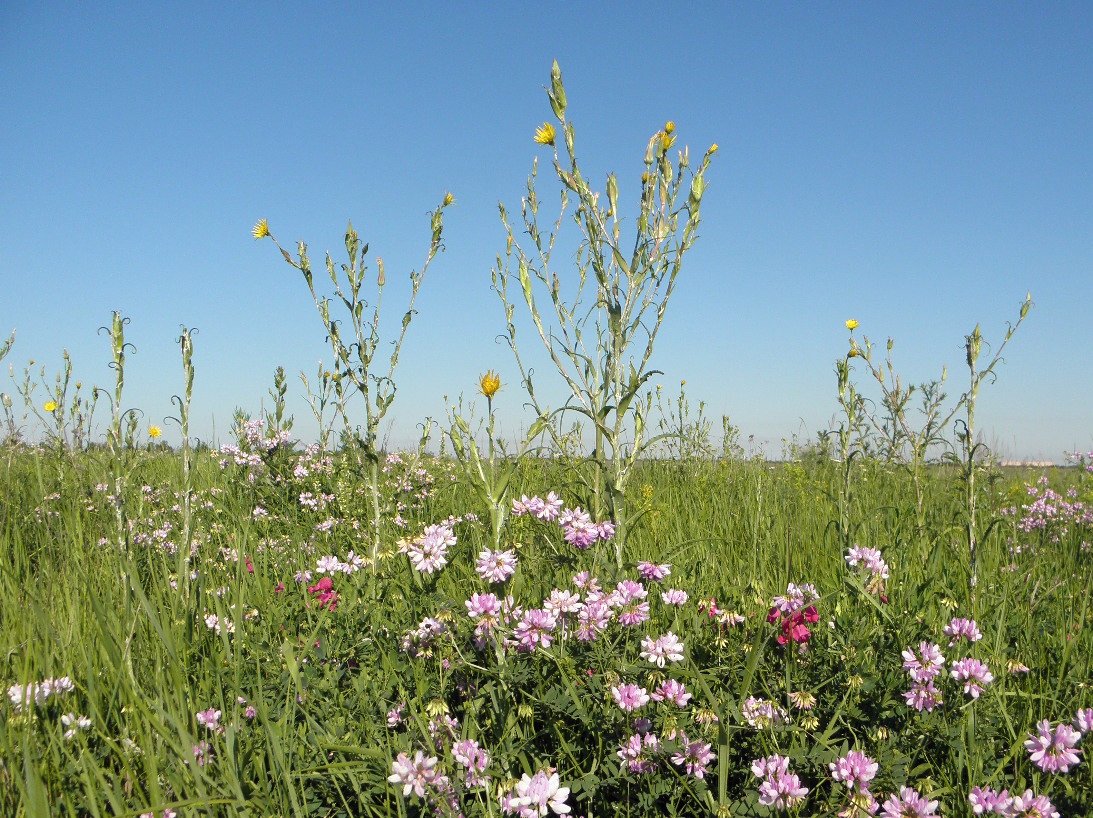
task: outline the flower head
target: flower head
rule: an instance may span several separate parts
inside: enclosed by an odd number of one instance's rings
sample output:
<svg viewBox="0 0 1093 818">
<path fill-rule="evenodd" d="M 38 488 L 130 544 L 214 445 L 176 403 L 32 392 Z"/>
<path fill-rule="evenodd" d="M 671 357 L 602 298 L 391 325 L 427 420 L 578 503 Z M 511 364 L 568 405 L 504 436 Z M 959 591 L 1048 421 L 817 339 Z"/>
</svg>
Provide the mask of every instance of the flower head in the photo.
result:
<svg viewBox="0 0 1093 818">
<path fill-rule="evenodd" d="M 150 425 L 148 430 L 148 434 L 150 438 L 159 438 L 162 434 L 162 429 L 155 425 Z"/>
<path fill-rule="evenodd" d="M 479 386 L 481 394 L 490 400 L 499 391 L 502 386 L 499 375 L 491 370 L 480 376 Z"/>
<path fill-rule="evenodd" d="M 534 142 L 545 145 L 555 145 L 555 130 L 552 124 L 545 122 L 535 130 Z"/>
<path fill-rule="evenodd" d="M 859 326 L 859 322 L 855 319 L 848 319 L 845 323 L 846 328 L 851 331 L 855 330 Z"/>
<path fill-rule="evenodd" d="M 1080 763 L 1080 751 L 1075 748 L 1082 736 L 1080 732 L 1064 722 L 1053 729 L 1049 720 L 1043 720 L 1037 723 L 1037 734 L 1031 734 L 1024 744 L 1030 755 L 1030 760 L 1043 771 L 1055 773 L 1067 773 L 1071 767 Z"/>
<path fill-rule="evenodd" d="M 54 401 L 49 401 L 44 404 L 43 409 L 47 412 L 51 413 L 56 411 L 59 407 L 58 403 Z"/>
<path fill-rule="evenodd" d="M 269 236 L 270 234 L 267 221 L 266 219 L 261 219 L 256 223 L 252 229 L 252 235 L 254 239 L 258 240 Z"/>
</svg>

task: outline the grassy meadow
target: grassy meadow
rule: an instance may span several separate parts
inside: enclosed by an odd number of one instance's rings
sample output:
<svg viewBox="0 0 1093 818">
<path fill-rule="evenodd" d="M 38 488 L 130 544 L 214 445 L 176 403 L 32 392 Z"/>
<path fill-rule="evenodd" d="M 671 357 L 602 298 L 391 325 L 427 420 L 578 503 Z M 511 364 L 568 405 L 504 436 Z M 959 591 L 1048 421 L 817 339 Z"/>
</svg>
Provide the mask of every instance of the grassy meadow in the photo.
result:
<svg viewBox="0 0 1093 818">
<path fill-rule="evenodd" d="M 558 63 L 546 91 L 553 118 L 533 131 L 544 173 L 534 165 L 518 212 L 500 211 L 506 241 L 491 275 L 513 360 L 505 375 L 483 373 L 476 398 L 458 402 L 416 451 L 389 451 L 379 434 L 396 394 L 397 366 L 427 269 L 441 250 L 447 194 L 429 217 L 428 250 L 395 322 L 382 323 L 379 304 L 388 275 L 350 224 L 345 233 L 346 263 L 329 257 L 316 277 L 304 242 L 285 250 L 264 218 L 252 230 L 300 274 L 315 304 L 332 357 L 303 383 L 319 430 L 317 442 L 295 440 L 280 368 L 263 417 L 236 416 L 231 444 L 197 447 L 189 427 L 194 334 L 179 335 L 184 388 L 174 399 L 182 445 L 173 451 L 124 399 L 127 319 L 116 312 L 108 329 L 114 385 L 84 389 L 66 357 L 55 382 L 28 370 L 0 402 L 0 816 L 332 818 L 429 816 L 827 816 L 1052 818 L 1093 814 L 1093 780 L 1084 739 L 1093 727 L 1093 638 L 1088 627 L 1093 533 L 1093 453 L 1046 472 L 1000 468 L 976 430 L 976 402 L 1033 302 L 1027 296 L 1002 340 L 966 334 L 966 387 L 949 399 L 944 380 L 910 385 L 850 319 L 847 348 L 836 353 L 833 428 L 812 442 L 788 444 L 780 462 L 746 456 L 727 417 L 718 440 L 702 406 L 655 386 L 652 352 L 685 255 L 696 239 L 714 144 L 693 167 L 672 121 L 652 135 L 643 155 L 637 218 L 621 219 L 615 175 L 596 193 L 579 165 Z M 532 421 L 523 440 L 497 435 L 494 400 L 524 405 Z M 566 387 L 563 405 L 547 406 L 536 386 L 549 377 Z M 540 188 L 557 185 L 560 213 L 541 213 Z"/>
<path fill-rule="evenodd" d="M 962 489 L 956 469 L 931 465 L 925 479 L 926 508 L 921 524 L 907 467 L 864 457 L 851 462 L 850 531 L 838 530 L 844 466 L 812 448 L 790 462 L 715 458 L 645 460 L 637 466 L 632 491 L 641 507 L 619 569 L 609 539 L 584 550 L 566 543 L 561 526 L 529 514 L 507 516 L 501 547 L 517 561 L 512 578 L 491 583 L 474 569 L 480 553 L 495 547 L 486 508 L 452 458 L 394 452 L 382 460 L 381 549 L 371 552 L 372 498 L 361 488 L 356 459 L 281 442 L 244 466 L 231 454 L 196 452 L 185 480 L 179 454 L 161 447 L 135 450 L 119 503 L 107 451 L 7 445 L 3 450 L 0 501 L 0 672 L 6 689 L 69 678 L 71 690 L 8 695 L 0 708 L 0 813 L 7 815 L 178 815 L 329 816 L 442 814 L 501 815 L 501 799 L 524 775 L 554 769 L 574 815 L 764 815 L 778 810 L 762 804 L 752 761 L 779 754 L 808 793 L 793 814 L 830 816 L 852 808 L 857 791 L 833 779 L 830 765 L 855 750 L 878 762 L 867 790 L 881 803 L 905 786 L 940 804 L 940 815 L 969 815 L 972 787 L 1047 795 L 1061 815 L 1091 814 L 1093 778 L 1086 758 L 1065 774 L 1038 769 L 1024 744 L 1040 722 L 1067 723 L 1093 702 L 1093 643 L 1087 623 L 1091 562 L 1088 521 L 1022 530 L 1040 472 L 984 467 L 979 508 L 992 523 L 981 544 L 978 585 L 971 588 Z M 642 583 L 649 618 L 627 627 L 616 616 L 589 641 L 580 640 L 576 612 L 562 611 L 548 641 L 520 645 L 520 611 L 540 610 L 559 589 L 590 602 L 573 578 L 586 570 L 608 593 L 626 581 Z M 553 490 L 567 507 L 591 507 L 578 458 L 523 457 L 514 473 L 513 496 L 545 497 Z M 903 699 L 912 684 L 900 653 L 923 642 L 940 645 L 949 662 L 937 681 L 939 704 L 920 713 Z M 817 619 L 807 641 L 781 643 L 767 613 L 791 583 L 814 585 Z M 443 567 L 423 572 L 398 547 L 446 520 L 450 536 Z M 651 693 L 672 678 L 692 695 L 685 705 L 652 700 L 628 713 L 611 693 L 629 683 Z M 469 598 L 492 592 L 511 599 L 484 640 L 467 610 Z M 846 562 L 846 542 L 879 548 L 890 574 L 878 584 Z M 980 658 L 994 675 L 975 699 L 948 672 L 964 656 Z M 391 764 L 418 753 L 440 760 L 404 798 Z M 684 656 L 661 666 L 640 656 L 642 639 L 673 632 Z M 489 757 L 474 787 L 452 747 L 470 739 Z M 1047 472 L 1053 490 L 1089 492 L 1088 474 L 1074 467 Z M 943 629 L 955 618 L 974 619 L 983 638 L 950 646 Z M 632 770 L 619 750 L 632 735 L 655 736 Z M 674 763 L 690 742 L 710 756 L 698 769 Z M 642 579 L 640 563 L 672 566 L 663 579 Z M 749 716 L 747 701 L 767 702 L 768 716 Z M 669 588 L 686 592 L 682 605 L 663 601 Z M 117 545 L 117 507 L 124 510 L 123 547 Z M 192 521 L 183 533 L 187 491 Z"/>
</svg>

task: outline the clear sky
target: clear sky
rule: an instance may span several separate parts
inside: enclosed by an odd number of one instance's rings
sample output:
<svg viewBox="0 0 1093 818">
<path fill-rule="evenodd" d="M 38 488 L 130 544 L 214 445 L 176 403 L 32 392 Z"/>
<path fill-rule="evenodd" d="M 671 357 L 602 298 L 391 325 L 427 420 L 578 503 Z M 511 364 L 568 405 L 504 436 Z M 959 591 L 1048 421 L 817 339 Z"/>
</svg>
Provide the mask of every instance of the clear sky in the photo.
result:
<svg viewBox="0 0 1093 818">
<path fill-rule="evenodd" d="M 84 383 L 110 384 L 109 345 L 97 331 L 116 309 L 131 317 L 126 402 L 160 424 L 182 384 L 177 327 L 196 326 L 194 432 L 223 440 L 236 405 L 257 413 L 278 364 L 293 374 L 290 392 L 301 437 L 313 430 L 296 373 L 331 357 L 303 279 L 250 230 L 263 216 L 286 247 L 304 238 L 314 259 L 339 248 L 349 218 L 387 267 L 389 330 L 398 324 L 409 271 L 426 255 L 429 211 L 451 190 L 443 252 L 428 273 L 398 375 L 392 441 L 404 444 L 424 417 L 444 417 L 444 396 L 474 395 L 478 373 L 495 368 L 506 384 L 497 401 L 508 434 L 528 422 L 510 352 L 497 342 L 504 316 L 490 288 L 490 268 L 505 239 L 496 204 L 517 211 L 532 160 L 547 153 L 531 141 L 536 126 L 551 116 L 545 93 L 552 59 L 562 66 L 580 161 L 591 180 L 616 172 L 632 218 L 646 141 L 670 118 L 694 156 L 719 143 L 702 210 L 701 237 L 686 261 L 653 361 L 669 394 L 683 381 L 718 424 L 723 413 L 776 454 L 786 436 L 815 437 L 837 410 L 833 365 L 846 350 L 846 318 L 881 345 L 890 336 L 905 380 L 931 380 L 948 363 L 952 396 L 964 390 L 963 337 L 980 321 L 987 341 L 998 342 L 1028 290 L 1037 305 L 1009 347 L 997 383 L 983 389 L 978 415 L 984 437 L 1008 456 L 1058 459 L 1062 450 L 1093 447 L 1093 5 L 1087 2 L 847 3 L 66 3 L 7 0 L 0 12 L 0 332 L 19 331 L 9 361 L 19 370 L 32 358 L 54 375 L 67 348 Z M 543 390 L 558 383 L 538 367 Z M 543 173 L 542 198 L 557 197 Z"/>
</svg>

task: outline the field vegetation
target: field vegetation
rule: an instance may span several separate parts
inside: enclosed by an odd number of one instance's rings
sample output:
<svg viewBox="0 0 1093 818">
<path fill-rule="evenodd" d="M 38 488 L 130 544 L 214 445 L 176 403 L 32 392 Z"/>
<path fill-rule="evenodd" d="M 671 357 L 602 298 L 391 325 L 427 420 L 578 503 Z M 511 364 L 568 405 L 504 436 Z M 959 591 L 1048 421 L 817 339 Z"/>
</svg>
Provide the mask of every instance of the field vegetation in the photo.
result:
<svg viewBox="0 0 1093 818">
<path fill-rule="evenodd" d="M 85 389 L 65 356 L 55 380 L 28 367 L 3 400 L 0 502 L 0 815 L 23 816 L 590 816 L 1068 816 L 1093 814 L 1093 778 L 1083 741 L 1093 726 L 1093 640 L 1088 623 L 1093 554 L 1093 454 L 1074 453 L 1060 469 L 1002 468 L 976 432 L 976 406 L 1032 304 L 1029 298 L 993 349 L 978 326 L 966 336 L 965 375 L 951 397 L 947 371 L 928 384 L 902 381 L 889 339 L 884 360 L 851 318 L 846 347 L 833 351 L 833 423 L 814 440 L 787 440 L 777 459 L 746 451 L 729 417 L 715 430 L 704 405 L 660 385 L 652 351 L 685 254 L 696 239 L 713 145 L 693 170 L 670 121 L 648 140 L 635 219 L 622 220 L 614 176 L 596 193 L 580 169 L 560 71 L 555 64 L 547 94 L 553 118 L 534 133 L 558 185 L 560 212 L 540 228 L 537 164 L 516 220 L 502 207 L 504 244 L 492 276 L 514 362 L 510 384 L 488 371 L 439 427 L 426 421 L 420 446 L 394 452 L 378 435 L 395 400 L 399 356 L 428 267 L 442 250 L 446 197 L 430 215 L 428 251 L 393 333 L 381 322 L 382 264 L 366 276 L 369 247 L 348 227 L 345 263 L 326 258 L 327 291 L 315 278 L 305 243 L 280 254 L 304 278 L 331 347 L 331 364 L 303 380 L 319 439 L 295 440 L 285 372 L 278 370 L 263 415 L 237 414 L 231 444 L 198 445 L 189 429 L 195 337 L 185 326 L 179 336 L 178 449 L 160 443 L 162 429 L 125 404 L 126 317 L 115 313 L 106 331 L 115 383 Z M 545 405 L 522 350 L 526 339 L 548 355 L 569 395 L 561 407 Z M 534 413 L 525 437 L 505 441 L 496 433 L 495 408 L 510 399 Z M 552 255 L 575 228 L 575 272 L 560 280 Z M 264 219 L 253 236 L 277 242 Z"/>
</svg>

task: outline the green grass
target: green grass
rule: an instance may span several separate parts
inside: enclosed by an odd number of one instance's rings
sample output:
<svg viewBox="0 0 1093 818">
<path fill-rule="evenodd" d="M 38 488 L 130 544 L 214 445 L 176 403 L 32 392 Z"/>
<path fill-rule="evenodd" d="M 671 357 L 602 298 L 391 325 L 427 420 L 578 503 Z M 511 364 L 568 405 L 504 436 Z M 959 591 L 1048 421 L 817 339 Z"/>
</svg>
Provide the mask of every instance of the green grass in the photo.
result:
<svg viewBox="0 0 1093 818">
<path fill-rule="evenodd" d="M 76 689 L 18 713 L 5 696 L 0 706 L 0 815 L 131 815 L 172 807 L 181 815 L 402 816 L 427 811 L 387 782 L 395 755 L 429 747 L 428 722 L 446 713 L 459 719 L 459 738 L 476 738 L 489 750 L 495 786 L 548 765 L 556 767 L 576 815 L 712 814 L 720 804 L 734 815 L 761 815 L 750 760 L 780 751 L 811 791 L 803 814 L 835 814 L 841 803 L 826 766 L 849 748 L 864 751 L 881 763 L 872 791 L 881 799 L 905 784 L 942 801 L 945 815 L 970 815 L 966 793 L 976 785 L 1049 794 L 1063 815 L 1091 814 L 1093 782 L 1087 757 L 1067 775 L 1044 774 L 1031 765 L 1022 743 L 1039 719 L 1069 722 L 1079 707 L 1092 707 L 1093 643 L 1088 625 L 1092 534 L 1076 525 L 1058 543 L 1032 541 L 997 511 L 1022 501 L 1031 472 L 996 471 L 980 482 L 986 521 L 997 519 L 981 545 L 978 587 L 971 587 L 959 476 L 939 465 L 926 473 L 925 525 L 918 525 L 909 475 L 899 466 L 861 459 L 852 466 L 849 532 L 838 531 L 840 465 L 814 456 L 790 464 L 755 461 L 647 461 L 638 467 L 627 502 L 643 509 L 626 545 L 626 567 L 618 573 L 610 543 L 580 553 L 563 542 L 554 526 L 510 518 L 504 541 L 516 548 L 521 568 L 504 589 L 526 608 L 539 607 L 552 588 L 568 588 L 577 570 L 591 570 L 609 590 L 642 560 L 673 564 L 664 586 L 685 589 L 691 600 L 679 610 L 661 604 L 656 583 L 649 583 L 653 620 L 633 630 L 614 626 L 593 644 L 567 640 L 531 654 L 474 652 L 464 600 L 485 586 L 474 573 L 474 556 L 491 541 L 487 512 L 451 463 L 430 459 L 420 464 L 436 477 L 425 497 L 410 466 L 411 492 L 385 487 L 384 548 L 375 565 L 336 579 L 337 609 L 324 610 L 292 576 L 325 555 L 369 554 L 370 499 L 340 457 L 329 473 L 294 479 L 288 454 L 253 484 L 208 453 L 194 458 L 195 557 L 189 562 L 163 545 L 180 541 L 181 460 L 166 450 L 139 456 L 123 499 L 130 545 L 118 550 L 113 507 L 97 484 L 111 484 L 107 455 L 9 447 L 0 450 L 0 677 L 5 687 L 69 675 Z M 669 675 L 684 681 L 695 699 L 685 711 L 651 710 L 662 736 L 675 726 L 710 743 L 719 756 L 701 782 L 663 759 L 658 772 L 644 777 L 621 772 L 615 750 L 631 729 L 608 689 L 624 680 L 651 687 Z M 926 639 L 951 652 L 940 628 L 956 615 L 977 619 L 985 639 L 964 651 L 986 661 L 997 679 L 972 703 L 946 675 L 945 704 L 920 715 L 902 701 L 908 683 L 899 652 Z M 814 584 L 821 596 L 808 652 L 800 655 L 777 646 L 765 613 L 790 582 Z M 432 576 L 414 573 L 396 543 L 426 526 L 470 512 L 484 522 L 459 522 L 446 569 Z M 573 472 L 583 464 L 529 457 L 519 464 L 514 496 L 558 491 L 569 506 L 590 507 Z M 845 539 L 881 549 L 891 568 L 885 602 L 865 592 L 843 560 Z M 685 641 L 687 660 L 659 671 L 638 658 L 640 638 L 671 629 Z M 758 732 L 744 725 L 739 710 L 748 694 L 767 698 L 792 711 L 793 724 Z M 448 624 L 449 632 L 415 658 L 400 649 L 403 637 L 428 616 Z M 708 599 L 747 618 L 740 626 L 721 629 L 697 605 Z M 466 814 L 501 814 L 496 799 L 468 790 Z M 337 495 L 328 511 L 307 511 L 297 501 L 302 491 Z M 69 712 L 89 716 L 92 727 L 65 740 L 60 715 Z M 195 712 L 220 709 L 223 733 L 210 733 L 195 722 Z M 1050 478 L 1059 491 L 1080 484 L 1076 470 L 1054 470 Z M 797 712 L 787 697 L 793 690 L 813 693 L 815 709 Z M 390 730 L 385 713 L 405 701 L 405 724 Z M 209 740 L 212 761 L 196 764 L 192 747 Z M 207 628 L 208 614 L 236 624 L 234 633 Z M 328 533 L 314 529 L 327 516 L 339 520 Z M 400 501 L 407 528 L 391 522 Z M 1007 673 L 1007 662 L 1027 665 L 1028 673 Z"/>
</svg>

